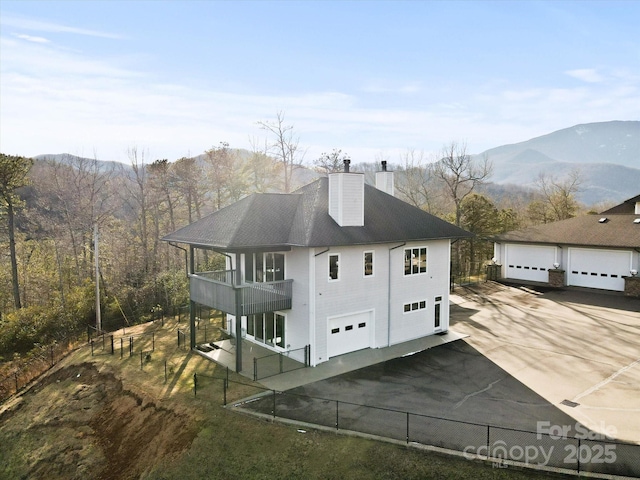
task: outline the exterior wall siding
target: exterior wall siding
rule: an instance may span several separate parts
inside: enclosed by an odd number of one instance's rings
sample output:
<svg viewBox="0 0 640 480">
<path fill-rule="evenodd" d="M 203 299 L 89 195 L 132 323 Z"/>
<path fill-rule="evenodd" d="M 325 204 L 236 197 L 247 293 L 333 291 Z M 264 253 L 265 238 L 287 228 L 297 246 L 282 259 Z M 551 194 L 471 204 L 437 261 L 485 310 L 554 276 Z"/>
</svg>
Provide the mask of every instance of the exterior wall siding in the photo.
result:
<svg viewBox="0 0 640 480">
<path fill-rule="evenodd" d="M 373 309 L 373 324 L 370 346 L 379 348 L 428 335 L 434 333 L 435 297 L 441 297 L 440 305 L 441 331 L 447 331 L 449 319 L 449 269 L 450 247 L 449 240 L 438 241 L 360 246 L 335 247 L 315 257 L 315 348 L 312 352 L 314 363 L 326 362 L 328 353 L 328 318 Z M 426 274 L 404 276 L 404 248 L 427 246 L 427 259 L 428 266 Z M 332 254 L 340 254 L 339 280 L 329 282 L 329 261 L 327 257 Z M 374 251 L 374 274 L 370 277 L 364 277 L 364 251 Z M 426 300 L 426 309 L 404 314 L 404 303 Z"/>
</svg>

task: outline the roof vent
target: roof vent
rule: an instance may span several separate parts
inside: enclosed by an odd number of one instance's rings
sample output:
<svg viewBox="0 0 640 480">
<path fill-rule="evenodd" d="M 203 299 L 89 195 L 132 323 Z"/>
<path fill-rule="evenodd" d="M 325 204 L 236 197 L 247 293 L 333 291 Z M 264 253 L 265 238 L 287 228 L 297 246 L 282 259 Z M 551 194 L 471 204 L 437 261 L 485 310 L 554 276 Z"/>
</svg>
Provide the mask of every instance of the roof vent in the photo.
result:
<svg viewBox="0 0 640 480">
<path fill-rule="evenodd" d="M 606 217 L 602 217 L 599 219 L 599 223 L 606 223 L 608 220 L 608 218 Z"/>
</svg>

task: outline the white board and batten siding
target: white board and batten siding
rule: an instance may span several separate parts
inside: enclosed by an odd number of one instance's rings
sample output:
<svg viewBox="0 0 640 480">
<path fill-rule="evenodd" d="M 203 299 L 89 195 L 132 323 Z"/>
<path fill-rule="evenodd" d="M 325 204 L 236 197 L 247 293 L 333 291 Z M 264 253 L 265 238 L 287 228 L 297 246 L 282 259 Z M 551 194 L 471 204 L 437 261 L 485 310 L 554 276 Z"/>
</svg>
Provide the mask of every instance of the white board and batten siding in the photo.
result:
<svg viewBox="0 0 640 480">
<path fill-rule="evenodd" d="M 632 252 L 599 249 L 581 248 L 569 248 L 568 253 L 567 285 L 618 291 L 624 291 L 624 276 L 628 275 L 632 264 Z"/>
<path fill-rule="evenodd" d="M 558 261 L 557 251 L 557 247 L 553 246 L 535 245 L 505 244 L 505 257 L 504 261 L 505 277 L 511 279 L 540 282 L 548 282 L 548 270 L 553 268 L 554 263 Z"/>
</svg>

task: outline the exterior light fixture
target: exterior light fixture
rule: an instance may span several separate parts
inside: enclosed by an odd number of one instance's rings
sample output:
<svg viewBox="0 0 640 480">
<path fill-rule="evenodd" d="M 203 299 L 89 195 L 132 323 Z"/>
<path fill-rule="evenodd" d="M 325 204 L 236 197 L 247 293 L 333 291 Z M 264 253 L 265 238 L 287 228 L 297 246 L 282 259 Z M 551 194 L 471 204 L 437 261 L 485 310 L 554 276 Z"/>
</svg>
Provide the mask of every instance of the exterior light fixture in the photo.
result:
<svg viewBox="0 0 640 480">
<path fill-rule="evenodd" d="M 555 262 L 553 265 L 555 269 L 558 269 L 560 265 L 558 262 Z"/>
<path fill-rule="evenodd" d="M 639 272 L 635 269 L 631 269 L 630 272 L 631 276 L 635 277 L 638 273 Z"/>
</svg>

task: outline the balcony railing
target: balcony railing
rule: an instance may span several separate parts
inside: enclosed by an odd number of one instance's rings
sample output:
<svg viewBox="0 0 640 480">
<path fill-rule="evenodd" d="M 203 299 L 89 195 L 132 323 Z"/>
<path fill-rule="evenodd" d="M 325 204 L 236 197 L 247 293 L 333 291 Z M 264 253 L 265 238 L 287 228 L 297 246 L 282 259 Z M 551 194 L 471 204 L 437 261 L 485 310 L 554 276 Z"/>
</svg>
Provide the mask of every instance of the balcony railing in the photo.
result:
<svg viewBox="0 0 640 480">
<path fill-rule="evenodd" d="M 191 300 L 230 314 L 237 315 L 235 290 L 240 289 L 240 315 L 248 315 L 290 309 L 292 302 L 292 286 L 293 280 L 286 280 L 270 282 L 241 284 L 234 289 L 234 280 L 235 272 L 231 270 L 226 271 L 204 272 L 190 275 L 190 288 Z"/>
</svg>

